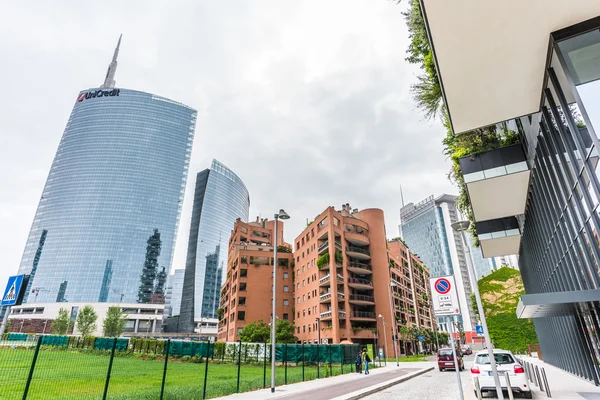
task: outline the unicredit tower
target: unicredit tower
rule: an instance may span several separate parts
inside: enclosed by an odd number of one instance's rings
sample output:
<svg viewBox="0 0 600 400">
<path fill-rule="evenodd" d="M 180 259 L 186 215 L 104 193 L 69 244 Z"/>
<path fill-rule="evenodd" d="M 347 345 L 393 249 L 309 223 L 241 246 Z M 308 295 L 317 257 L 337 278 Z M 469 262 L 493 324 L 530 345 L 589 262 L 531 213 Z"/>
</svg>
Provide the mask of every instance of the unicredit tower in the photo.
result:
<svg viewBox="0 0 600 400">
<path fill-rule="evenodd" d="M 83 90 L 73 98 L 75 102 L 50 170 L 35 216 L 20 265 L 19 273 L 30 274 L 26 303 L 71 302 L 109 302 L 140 303 L 161 302 L 166 275 L 170 270 L 187 175 L 197 113 L 194 109 L 169 99 L 145 92 L 115 87 L 115 76 L 120 39 L 101 87 Z"/>
</svg>

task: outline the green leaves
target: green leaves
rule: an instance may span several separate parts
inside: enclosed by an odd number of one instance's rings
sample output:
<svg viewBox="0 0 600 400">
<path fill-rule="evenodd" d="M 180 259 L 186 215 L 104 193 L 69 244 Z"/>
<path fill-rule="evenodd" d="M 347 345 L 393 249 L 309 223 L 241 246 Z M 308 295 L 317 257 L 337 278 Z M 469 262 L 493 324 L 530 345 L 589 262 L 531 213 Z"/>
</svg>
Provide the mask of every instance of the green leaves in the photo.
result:
<svg viewBox="0 0 600 400">
<path fill-rule="evenodd" d="M 123 313 L 121 307 L 115 307 L 109 307 L 107 312 L 106 317 L 103 323 L 103 335 L 106 337 L 118 337 L 122 335 L 124 331 L 127 320 L 127 315 Z"/>
<path fill-rule="evenodd" d="M 65 335 L 72 326 L 72 322 L 70 318 L 69 311 L 64 308 L 60 308 L 57 318 L 52 321 L 52 333 L 56 335 Z"/>
<path fill-rule="evenodd" d="M 92 332 L 96 330 L 96 326 L 97 314 L 93 308 L 89 305 L 85 305 L 79 312 L 77 316 L 77 328 L 80 332 L 83 337 L 89 336 Z"/>
<path fill-rule="evenodd" d="M 239 335 L 241 341 L 257 343 L 270 342 L 270 325 L 261 320 L 246 325 L 242 330 Z M 293 324 L 286 320 L 277 320 L 276 325 L 276 343 L 294 343 L 298 340 L 294 335 L 295 329 Z"/>
</svg>

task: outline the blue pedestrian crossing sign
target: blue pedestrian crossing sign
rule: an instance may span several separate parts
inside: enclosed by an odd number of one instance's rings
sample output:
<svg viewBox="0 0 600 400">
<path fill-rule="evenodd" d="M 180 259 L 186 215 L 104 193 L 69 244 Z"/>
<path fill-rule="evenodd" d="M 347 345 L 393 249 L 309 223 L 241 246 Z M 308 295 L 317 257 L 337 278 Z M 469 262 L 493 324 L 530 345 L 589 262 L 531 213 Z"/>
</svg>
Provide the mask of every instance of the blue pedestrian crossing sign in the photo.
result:
<svg viewBox="0 0 600 400">
<path fill-rule="evenodd" d="M 425 340 L 424 339 L 424 337 L 422 336 L 418 336 L 418 340 L 421 341 Z"/>
<path fill-rule="evenodd" d="M 476 334 L 479 335 L 483 335 L 484 333 L 483 326 L 477 325 L 476 328 Z"/>
<path fill-rule="evenodd" d="M 24 279 L 24 275 L 18 275 L 9 277 L 7 285 L 3 294 L 0 306 L 11 306 L 17 304 L 18 299 L 22 289 Z"/>
</svg>

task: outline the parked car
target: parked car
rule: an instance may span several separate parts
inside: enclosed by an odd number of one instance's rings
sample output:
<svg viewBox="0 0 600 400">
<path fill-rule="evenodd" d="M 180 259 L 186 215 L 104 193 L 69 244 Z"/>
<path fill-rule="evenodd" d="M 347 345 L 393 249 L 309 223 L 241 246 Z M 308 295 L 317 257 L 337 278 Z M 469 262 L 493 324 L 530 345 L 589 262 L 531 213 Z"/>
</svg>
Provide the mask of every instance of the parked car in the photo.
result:
<svg viewBox="0 0 600 400">
<path fill-rule="evenodd" d="M 437 361 L 439 370 L 443 371 L 447 369 L 455 369 L 455 367 L 452 348 L 440 348 L 437 354 Z M 457 357 L 460 371 L 464 370 L 464 363 L 461 352 L 457 350 Z"/>
<path fill-rule="evenodd" d="M 462 346 L 461 347 L 461 352 L 465 355 L 470 355 L 474 353 L 468 345 L 464 345 Z"/>
<path fill-rule="evenodd" d="M 525 371 L 523 366 L 519 364 L 514 356 L 510 351 L 499 349 L 493 349 L 494 357 L 499 375 L 500 383 L 504 392 L 508 390 L 504 373 L 508 370 L 511 389 L 513 393 L 522 393 L 526 399 L 532 399 L 532 393 L 526 377 Z M 478 377 L 480 387 L 482 392 L 495 392 L 496 389 L 492 373 L 489 355 L 487 350 L 476 352 L 475 360 L 471 369 L 471 375 L 474 383 L 475 377 Z"/>
</svg>

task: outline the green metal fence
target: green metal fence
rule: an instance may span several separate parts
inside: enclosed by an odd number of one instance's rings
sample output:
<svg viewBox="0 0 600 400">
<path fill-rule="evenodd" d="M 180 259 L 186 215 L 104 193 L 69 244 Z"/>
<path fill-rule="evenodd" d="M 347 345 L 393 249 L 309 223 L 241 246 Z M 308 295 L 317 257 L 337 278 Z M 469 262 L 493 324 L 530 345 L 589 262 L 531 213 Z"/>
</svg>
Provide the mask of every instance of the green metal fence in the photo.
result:
<svg viewBox="0 0 600 400">
<path fill-rule="evenodd" d="M 270 387 L 271 383 L 271 346 L 267 343 L 219 343 L 164 340 L 112 338 L 87 338 L 46 335 L 33 338 L 0 342 L 0 399 L 116 399 L 120 400 L 147 399 L 170 399 L 177 400 L 206 399 Z M 358 345 L 320 345 L 278 344 L 275 352 L 277 386 L 354 372 L 354 360 L 360 349 Z"/>
</svg>

